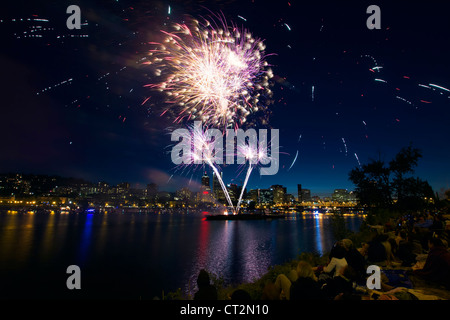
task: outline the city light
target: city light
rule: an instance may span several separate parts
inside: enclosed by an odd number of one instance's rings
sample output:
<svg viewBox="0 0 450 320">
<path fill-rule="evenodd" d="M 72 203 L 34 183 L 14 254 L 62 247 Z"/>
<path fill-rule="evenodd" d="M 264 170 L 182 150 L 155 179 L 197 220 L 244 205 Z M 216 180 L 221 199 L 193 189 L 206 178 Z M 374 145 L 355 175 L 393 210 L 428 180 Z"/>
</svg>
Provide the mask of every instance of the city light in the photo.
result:
<svg viewBox="0 0 450 320">
<path fill-rule="evenodd" d="M 302 212 L 303 208 L 321 209 L 325 212 L 340 210 L 345 208 L 352 210 L 357 207 L 357 199 L 354 193 L 345 189 L 337 189 L 328 197 L 311 196 L 308 189 L 298 189 L 298 194 L 287 193 L 287 188 L 281 185 L 273 185 L 265 189 L 247 189 L 246 182 L 255 164 L 248 166 L 243 186 L 230 183 L 223 186 L 228 191 L 229 199 L 221 196 L 223 189 L 221 185 L 215 182 L 215 173 L 211 182 L 211 177 L 205 172 L 202 178 L 202 187 L 198 192 L 182 186 L 177 192 L 158 191 L 158 185 L 150 184 L 145 188 L 133 188 L 126 182 L 115 185 L 110 185 L 104 182 L 91 183 L 85 182 L 68 186 L 57 179 L 53 183 L 58 183 L 58 187 L 50 186 L 48 190 L 40 193 L 36 191 L 31 192 L 30 185 L 40 190 L 45 190 L 35 182 L 41 180 L 46 187 L 47 176 L 38 176 L 14 175 L 8 178 L 0 177 L 0 189 L 5 190 L 11 190 L 12 195 L 0 197 L 0 207 L 26 207 L 33 210 L 40 209 L 46 209 L 56 212 L 66 213 L 75 212 L 102 213 L 126 209 L 140 209 L 147 210 L 169 208 L 175 209 L 200 208 L 206 206 L 220 210 L 225 204 L 231 208 L 230 203 L 236 203 L 236 209 L 224 210 L 222 214 L 252 213 L 248 211 L 249 206 L 258 210 L 277 210 L 284 213 Z M 249 147 L 242 146 L 242 151 L 247 160 L 257 156 Z M 99 201 L 89 201 L 86 209 L 78 204 L 93 197 L 99 197 Z M 23 189 L 18 188 L 19 185 L 27 187 Z M 30 193 L 35 194 L 30 200 Z M 431 202 L 432 198 L 423 200 Z"/>
</svg>

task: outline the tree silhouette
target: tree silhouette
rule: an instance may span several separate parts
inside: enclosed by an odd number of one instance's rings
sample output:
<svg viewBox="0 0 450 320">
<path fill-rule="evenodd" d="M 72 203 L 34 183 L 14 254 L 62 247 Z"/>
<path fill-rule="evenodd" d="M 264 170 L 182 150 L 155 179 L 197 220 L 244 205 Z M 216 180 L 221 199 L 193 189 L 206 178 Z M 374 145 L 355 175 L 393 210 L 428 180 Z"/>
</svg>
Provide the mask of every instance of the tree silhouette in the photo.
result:
<svg viewBox="0 0 450 320">
<path fill-rule="evenodd" d="M 407 179 L 405 181 L 405 175 L 409 173 L 413 173 L 414 169 L 417 165 L 419 160 L 422 156 L 419 150 L 410 146 L 402 149 L 389 164 L 390 169 L 394 176 L 392 186 L 396 193 L 397 203 L 403 203 L 406 197 L 405 192 L 409 192 L 409 198 L 413 194 L 419 191 L 414 189 L 421 189 L 422 182 L 417 180 L 415 184 L 414 181 Z M 404 188 L 408 188 L 408 190 L 404 190 Z"/>
<path fill-rule="evenodd" d="M 358 197 L 360 204 L 369 208 L 384 209 L 396 209 L 401 211 L 408 210 L 422 210 L 434 202 L 434 193 L 428 182 L 416 177 L 408 176 L 414 173 L 415 168 L 422 155 L 419 149 L 410 146 L 401 149 L 399 153 L 390 161 L 388 165 L 382 160 L 372 160 L 368 163 L 356 168 L 352 169 L 349 174 L 349 180 L 354 183 L 356 187 L 355 191 Z"/>
<path fill-rule="evenodd" d="M 348 178 L 357 186 L 355 191 L 358 197 L 360 204 L 371 207 L 385 208 L 390 206 L 392 202 L 390 179 L 390 169 L 386 167 L 383 161 L 379 160 L 371 160 L 370 163 L 362 165 L 361 170 L 360 168 L 356 168 L 351 171 Z"/>
</svg>

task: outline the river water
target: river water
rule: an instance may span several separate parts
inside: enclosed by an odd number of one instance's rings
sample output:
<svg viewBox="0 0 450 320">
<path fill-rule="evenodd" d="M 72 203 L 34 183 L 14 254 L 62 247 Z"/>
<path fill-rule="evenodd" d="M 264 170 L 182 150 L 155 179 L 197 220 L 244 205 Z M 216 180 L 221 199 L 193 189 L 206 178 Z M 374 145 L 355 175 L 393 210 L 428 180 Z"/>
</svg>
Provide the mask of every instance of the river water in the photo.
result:
<svg viewBox="0 0 450 320">
<path fill-rule="evenodd" d="M 206 213 L 172 214 L 142 213 L 110 213 L 80 214 L 0 212 L 0 298 L 78 299 L 150 299 L 180 288 L 185 293 L 194 292 L 199 269 L 203 268 L 223 278 L 226 284 L 248 282 L 263 275 L 271 265 L 280 264 L 297 257 L 301 252 L 317 252 L 321 254 L 329 251 L 335 241 L 330 225 L 330 218 L 324 215 L 304 214 L 291 214 L 284 219 L 266 220 L 209 221 L 204 218 Z M 70 274 L 66 273 L 69 265 L 79 265 L 81 273 L 81 290 L 69 290 L 65 284 Z M 346 216 L 347 227 L 353 231 L 358 231 L 363 218 Z"/>
</svg>

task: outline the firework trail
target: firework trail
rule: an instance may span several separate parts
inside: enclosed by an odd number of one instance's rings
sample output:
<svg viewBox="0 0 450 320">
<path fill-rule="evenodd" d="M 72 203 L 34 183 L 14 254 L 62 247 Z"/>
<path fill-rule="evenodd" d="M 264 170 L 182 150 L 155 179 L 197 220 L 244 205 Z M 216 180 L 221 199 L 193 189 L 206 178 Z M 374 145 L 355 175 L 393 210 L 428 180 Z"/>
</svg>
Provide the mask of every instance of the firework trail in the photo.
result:
<svg viewBox="0 0 450 320">
<path fill-rule="evenodd" d="M 240 208 L 240 206 L 245 188 L 248 182 L 248 180 L 254 167 L 255 158 L 256 159 L 260 158 L 259 157 L 257 147 L 253 145 L 245 144 L 245 141 L 243 145 L 238 146 L 238 152 L 240 151 L 244 156 L 247 161 L 248 159 L 249 165 L 249 166 L 247 170 L 246 175 L 236 207 L 236 213 L 238 213 Z"/>
<path fill-rule="evenodd" d="M 289 172 L 291 168 L 292 168 L 297 160 L 299 152 L 299 150 L 297 150 L 294 159 L 289 168 L 287 171 Z M 300 134 L 298 139 L 298 143 L 300 142 L 302 135 L 303 134 Z"/>
<path fill-rule="evenodd" d="M 210 166 L 214 172 L 216 176 L 217 177 L 222 189 L 231 208 L 233 208 L 233 204 L 227 189 L 222 179 L 218 170 L 212 163 L 210 159 L 206 159 L 207 162 Z"/>
<path fill-rule="evenodd" d="M 293 161 L 291 165 L 287 171 L 290 171 L 291 167 L 292 168 L 296 161 L 299 153 L 298 149 L 296 152 L 296 154 Z"/>
<path fill-rule="evenodd" d="M 219 151 L 213 149 L 214 145 L 211 140 L 212 136 L 210 135 L 208 130 L 203 130 L 201 125 L 193 125 L 189 129 L 193 138 L 189 157 L 196 163 L 204 161 L 211 167 L 217 177 L 223 191 L 227 200 L 229 205 L 233 208 L 233 204 L 231 198 L 220 174 L 217 168 L 213 163 L 214 157 L 214 151 Z"/>
<path fill-rule="evenodd" d="M 450 89 L 448 89 L 444 87 L 434 84 L 429 83 L 431 84 L 428 85 L 445 91 L 450 92 Z"/>
<path fill-rule="evenodd" d="M 348 151 L 346 142 L 344 138 L 341 138 L 342 141 L 345 149 L 345 155 L 347 156 Z"/>
<path fill-rule="evenodd" d="M 191 18 L 190 24 L 175 24 L 171 32 L 161 31 L 166 38 L 160 43 L 150 43 L 157 46 L 155 50 L 150 50 L 148 59 L 144 63 L 153 66 L 155 76 L 163 78 L 161 82 L 145 85 L 167 94 L 166 102 L 171 105 L 164 110 L 163 114 L 170 110 L 173 114 L 175 124 L 187 120 L 200 120 L 209 127 L 226 128 L 238 128 L 248 121 L 247 117 L 251 114 L 267 112 L 267 107 L 271 102 L 270 98 L 272 94 L 269 81 L 273 76 L 270 66 L 265 60 L 267 56 L 264 52 L 265 46 L 261 40 L 255 38 L 245 29 L 241 29 L 233 25 L 229 26 L 224 18 L 217 17 L 219 22 L 205 20 L 200 22 Z"/>
<path fill-rule="evenodd" d="M 252 144 L 248 144 L 244 142 L 237 146 L 237 155 L 243 155 L 246 160 L 249 164 L 246 175 L 239 198 L 237 204 L 235 214 L 239 212 L 241 201 L 242 203 L 242 197 L 250 176 L 253 170 L 258 164 L 262 163 L 266 163 L 269 159 L 268 153 L 269 149 L 268 150 L 267 144 L 256 142 L 258 143 Z"/>
<path fill-rule="evenodd" d="M 240 209 L 240 205 L 242 200 L 243 194 L 249 178 L 254 167 L 255 166 L 250 165 L 247 171 L 243 186 L 240 194 L 236 208 L 236 214 L 238 213 Z"/>
<path fill-rule="evenodd" d="M 361 167 L 361 164 L 358 156 L 357 153 L 354 153 L 354 155 L 360 167 Z"/>
</svg>

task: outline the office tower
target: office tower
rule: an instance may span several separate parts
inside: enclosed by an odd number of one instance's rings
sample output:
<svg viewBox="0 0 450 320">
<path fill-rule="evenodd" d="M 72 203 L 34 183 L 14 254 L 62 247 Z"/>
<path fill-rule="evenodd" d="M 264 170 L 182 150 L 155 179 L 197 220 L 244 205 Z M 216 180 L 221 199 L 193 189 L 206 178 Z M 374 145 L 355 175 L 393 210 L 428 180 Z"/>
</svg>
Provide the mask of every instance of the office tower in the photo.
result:
<svg viewBox="0 0 450 320">
<path fill-rule="evenodd" d="M 285 200 L 286 188 L 281 185 L 272 185 L 271 188 L 273 192 L 273 202 L 276 204 L 281 204 L 285 202 Z"/>
<path fill-rule="evenodd" d="M 220 203 L 225 203 L 226 201 L 226 199 L 225 194 L 217 177 L 215 173 L 213 173 L 213 194 L 216 200 Z M 221 177 L 222 179 L 222 173 L 220 173 Z"/>
<path fill-rule="evenodd" d="M 307 202 L 311 201 L 311 193 L 309 189 L 302 189 L 301 192 L 302 202 Z"/>
<path fill-rule="evenodd" d="M 333 194 L 332 195 L 332 199 L 333 201 L 342 202 L 347 202 L 349 199 L 349 192 L 345 189 L 335 189 Z"/>
</svg>

